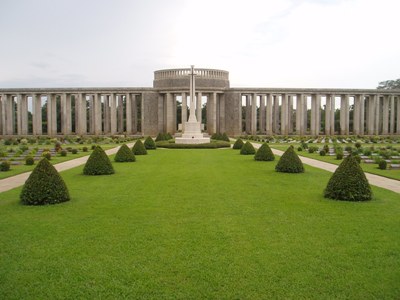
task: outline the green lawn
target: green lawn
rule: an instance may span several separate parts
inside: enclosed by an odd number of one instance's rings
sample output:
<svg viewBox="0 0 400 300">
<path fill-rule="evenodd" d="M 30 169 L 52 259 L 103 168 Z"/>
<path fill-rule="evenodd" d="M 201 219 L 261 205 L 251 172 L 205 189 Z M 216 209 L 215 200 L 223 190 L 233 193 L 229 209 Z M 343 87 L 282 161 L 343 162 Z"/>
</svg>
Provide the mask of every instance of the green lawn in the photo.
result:
<svg viewBox="0 0 400 300">
<path fill-rule="evenodd" d="M 369 173 L 374 174 L 393 179 L 400 180 L 400 169 L 396 169 L 390 170 L 391 169 L 383 170 L 379 169 L 377 164 L 371 164 L 361 163 L 361 166 L 364 171 Z M 318 160 L 338 165 L 343 161 L 341 160 L 337 160 L 335 156 L 320 156 L 318 152 L 310 153 L 306 150 L 300 151 L 296 151 L 300 144 L 293 144 L 297 154 L 301 156 L 307 157 Z M 288 148 L 290 144 L 270 144 L 270 147 L 276 149 L 284 151 Z M 310 144 L 314 146 L 322 147 L 325 144 Z"/>
<path fill-rule="evenodd" d="M 41 207 L 24 207 L 17 202 L 21 188 L 0 194 L 0 299 L 7 299 L 121 299 L 235 299 L 302 298 L 325 299 L 339 298 L 360 299 L 400 299 L 400 195 L 374 187 L 374 200 L 364 203 L 354 203 L 326 200 L 321 196 L 331 173 L 306 166 L 305 174 L 282 174 L 274 171 L 275 162 L 255 162 L 252 156 L 240 156 L 236 150 L 179 150 L 159 149 L 146 156 L 137 156 L 137 162 L 115 164 L 116 175 L 92 177 L 81 175 L 83 166 L 61 173 L 71 192 L 71 201 L 63 204 Z"/>
</svg>

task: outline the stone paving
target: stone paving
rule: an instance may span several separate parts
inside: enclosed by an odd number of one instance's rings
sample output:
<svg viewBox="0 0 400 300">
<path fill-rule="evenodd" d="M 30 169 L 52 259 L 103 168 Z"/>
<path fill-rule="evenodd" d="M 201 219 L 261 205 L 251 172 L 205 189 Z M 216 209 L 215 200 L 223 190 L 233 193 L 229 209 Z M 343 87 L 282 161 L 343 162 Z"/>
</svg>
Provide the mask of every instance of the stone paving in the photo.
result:
<svg viewBox="0 0 400 300">
<path fill-rule="evenodd" d="M 368 173 L 365 173 L 368 180 L 370 184 L 393 191 L 400 194 L 400 183 L 399 181 Z M 23 185 L 29 176 L 31 172 L 20 174 L 15 176 L 0 180 L 0 192 L 8 191 L 9 190 Z M 333 164 L 328 163 L 305 157 L 299 156 L 303 163 L 317 168 L 323 169 L 330 172 L 334 172 L 338 166 Z M 84 164 L 87 160 L 88 156 L 83 157 L 56 164 L 55 167 L 59 172 L 73 168 Z M 108 155 L 114 154 L 118 151 L 119 147 L 118 147 L 105 151 Z M 273 153 L 280 156 L 284 153 L 280 150 L 272 149 Z M 257 149 L 262 145 L 253 142 L 253 146 Z M 132 147 L 133 143 L 128 145 L 128 147 Z"/>
</svg>

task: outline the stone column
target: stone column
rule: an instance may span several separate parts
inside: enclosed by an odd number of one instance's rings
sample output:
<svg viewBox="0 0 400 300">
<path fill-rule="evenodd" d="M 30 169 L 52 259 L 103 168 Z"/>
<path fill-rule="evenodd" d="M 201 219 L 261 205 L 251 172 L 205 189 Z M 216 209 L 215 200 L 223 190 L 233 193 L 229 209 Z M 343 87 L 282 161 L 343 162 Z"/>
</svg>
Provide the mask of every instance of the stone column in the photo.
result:
<svg viewBox="0 0 400 300">
<path fill-rule="evenodd" d="M 375 101 L 376 95 L 368 95 L 367 109 L 368 113 L 367 126 L 367 134 L 372 135 L 374 134 L 374 127 L 375 121 L 374 123 L 375 115 Z"/>
<path fill-rule="evenodd" d="M 71 95 L 65 93 L 61 95 L 61 132 L 66 135 L 71 133 Z"/>
<path fill-rule="evenodd" d="M 225 124 L 225 95 L 223 94 L 221 94 L 219 100 L 219 123 L 218 121 L 219 131 L 220 133 L 224 133 L 226 131 Z"/>
<path fill-rule="evenodd" d="M 340 118 L 340 133 L 343 135 L 348 135 L 349 133 L 349 95 L 341 95 L 341 99 Z"/>
<path fill-rule="evenodd" d="M 266 129 L 265 124 L 266 126 L 266 111 L 265 100 L 266 96 L 264 95 L 260 95 L 260 100 L 259 117 L 259 130 L 261 134 L 265 133 Z"/>
<path fill-rule="evenodd" d="M 182 100 L 182 107 L 181 118 L 182 130 L 183 132 L 185 128 L 185 124 L 188 120 L 187 111 L 187 97 L 185 92 L 182 92 L 182 96 L 181 94 Z M 208 106 L 208 104 L 206 105 Z M 208 111 L 208 107 L 207 108 Z"/>
<path fill-rule="evenodd" d="M 110 96 L 109 100 L 110 102 L 110 131 L 111 135 L 115 135 L 117 132 L 117 124 L 116 105 L 116 94 L 112 93 Z"/>
<path fill-rule="evenodd" d="M 388 135 L 389 131 L 389 97 L 390 96 L 387 95 L 383 96 L 383 110 L 382 117 L 383 121 L 382 126 L 382 134 L 384 135 Z"/>
<path fill-rule="evenodd" d="M 252 94 L 251 109 L 251 133 L 252 135 L 256 135 L 257 133 L 257 94 Z"/>
<path fill-rule="evenodd" d="M 293 97 L 292 95 L 288 95 L 288 125 L 287 130 L 288 128 L 288 134 L 293 134 Z"/>
<path fill-rule="evenodd" d="M 282 94 L 281 97 L 282 97 L 281 110 L 281 132 L 279 132 L 283 135 L 288 135 L 288 127 L 287 129 L 288 123 L 288 101 L 287 94 Z"/>
<path fill-rule="evenodd" d="M 245 132 L 248 134 L 252 133 L 251 132 L 251 104 L 250 97 L 249 95 L 245 95 L 246 110 L 245 113 Z"/>
<path fill-rule="evenodd" d="M 275 134 L 279 133 L 280 128 L 279 125 L 279 95 L 274 95 L 273 113 L 273 133 Z"/>
<path fill-rule="evenodd" d="M 166 125 L 164 119 L 165 121 L 164 115 L 165 117 L 164 108 L 164 96 L 161 94 L 159 94 L 158 101 L 158 132 L 161 133 L 166 132 Z"/>
<path fill-rule="evenodd" d="M 136 99 L 137 95 L 133 95 L 131 99 L 132 113 L 132 131 L 135 135 L 138 131 L 138 116 L 137 103 Z M 163 130 L 159 131 L 162 132 Z"/>
<path fill-rule="evenodd" d="M 202 123 L 202 93 L 200 92 L 197 93 L 196 106 L 196 117 L 198 122 Z"/>
<path fill-rule="evenodd" d="M 365 121 L 365 97 L 366 96 L 362 95 L 360 97 L 360 129 L 360 135 L 364 135 Z"/>
<path fill-rule="evenodd" d="M 296 131 L 297 135 L 302 135 L 304 134 L 303 125 L 304 125 L 302 121 L 303 119 L 303 95 L 301 94 L 297 94 L 296 97 Z"/>
<path fill-rule="evenodd" d="M 361 116 L 361 109 L 362 95 L 356 95 L 354 98 L 354 103 L 353 122 L 353 132 L 355 135 L 359 135 L 360 134 Z"/>
<path fill-rule="evenodd" d="M 103 119 L 104 125 L 104 133 L 110 133 L 110 108 L 109 95 L 103 95 L 104 103 L 104 121 Z"/>
<path fill-rule="evenodd" d="M 273 97 L 271 94 L 267 94 L 266 97 L 267 104 L 266 109 L 266 134 L 268 135 L 272 135 L 273 133 Z"/>
<path fill-rule="evenodd" d="M 316 131 L 316 106 L 317 108 L 316 99 L 316 95 L 314 94 L 312 95 L 311 96 L 311 116 L 310 133 L 313 137 L 314 136 L 317 134 Z"/>
<path fill-rule="evenodd" d="M 172 134 L 176 133 L 175 132 L 174 127 L 173 115 L 174 115 L 173 111 L 174 107 L 173 102 L 173 96 L 171 93 L 167 93 L 166 96 L 166 132 Z"/>
<path fill-rule="evenodd" d="M 121 95 L 117 95 L 118 102 L 117 115 L 117 132 L 119 133 L 123 133 L 124 129 L 123 111 L 123 96 Z"/>
<path fill-rule="evenodd" d="M 102 120 L 101 116 L 102 112 L 101 107 L 101 94 L 96 93 L 94 96 L 93 103 L 93 134 L 96 135 L 100 135 L 102 132 Z"/>
<path fill-rule="evenodd" d="M 375 120 L 374 133 L 375 135 L 379 135 L 381 130 L 381 106 L 380 95 L 377 95 L 375 99 Z"/>
<path fill-rule="evenodd" d="M 331 102 L 332 100 L 330 95 L 326 95 L 325 115 L 325 135 L 332 135 L 331 130 L 331 125 L 330 121 L 331 121 L 330 117 L 331 111 Z"/>
<path fill-rule="evenodd" d="M 397 117 L 396 132 L 399 136 L 400 133 L 400 96 L 397 96 Z"/>
<path fill-rule="evenodd" d="M 27 104 L 26 95 L 18 94 L 17 97 L 17 131 L 18 135 L 26 135 L 27 133 L 27 124 Z"/>
<path fill-rule="evenodd" d="M 392 95 L 390 97 L 390 134 L 394 134 L 395 132 L 395 97 L 396 96 Z"/>
<path fill-rule="evenodd" d="M 126 93 L 125 97 L 126 113 L 126 132 L 128 135 L 132 134 L 132 108 L 131 95 L 130 93 Z"/>
<path fill-rule="evenodd" d="M 330 131 L 333 136 L 335 133 L 335 96 L 333 95 L 331 95 L 331 99 L 330 118 Z"/>
<path fill-rule="evenodd" d="M 87 111 L 86 98 L 86 94 L 80 93 L 76 99 L 75 107 L 76 121 L 75 130 L 78 135 L 85 135 L 87 132 Z"/>
<path fill-rule="evenodd" d="M 5 118 L 4 123 L 5 121 L 5 126 L 6 134 L 9 135 L 13 135 L 14 133 L 14 117 L 13 100 L 14 102 L 13 97 L 12 95 L 6 95 L 5 93 L 4 98 L 4 105 L 5 109 L 4 110 L 6 115 Z"/>
<path fill-rule="evenodd" d="M 32 97 L 32 113 L 33 111 L 32 117 L 32 121 L 33 135 L 42 135 L 42 119 L 41 100 L 41 95 L 39 94 L 33 94 Z"/>
<path fill-rule="evenodd" d="M 213 92 L 215 93 L 212 93 L 212 98 L 211 102 L 212 106 L 210 114 L 211 118 L 211 125 L 212 125 L 209 131 L 209 134 L 212 134 L 217 132 L 217 93 Z"/>
<path fill-rule="evenodd" d="M 52 136 L 54 133 L 52 126 L 52 110 L 54 95 L 50 94 L 47 94 L 46 98 L 47 110 L 47 135 Z"/>
</svg>

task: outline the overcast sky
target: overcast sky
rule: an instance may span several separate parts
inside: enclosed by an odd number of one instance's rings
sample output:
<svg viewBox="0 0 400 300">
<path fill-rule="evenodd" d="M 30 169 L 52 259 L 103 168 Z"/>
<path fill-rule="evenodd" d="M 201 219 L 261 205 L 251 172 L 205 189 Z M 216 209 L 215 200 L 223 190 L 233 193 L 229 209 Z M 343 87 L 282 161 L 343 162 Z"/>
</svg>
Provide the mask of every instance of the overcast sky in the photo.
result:
<svg viewBox="0 0 400 300">
<path fill-rule="evenodd" d="M 197 67 L 229 70 L 231 87 L 256 87 L 375 88 L 380 81 L 400 78 L 400 0 L 179 0 L 0 0 L 0 88 L 13 87 L 73 87 L 114 86 L 151 87 L 154 70 L 169 68 L 186 68 L 193 64 Z"/>
</svg>

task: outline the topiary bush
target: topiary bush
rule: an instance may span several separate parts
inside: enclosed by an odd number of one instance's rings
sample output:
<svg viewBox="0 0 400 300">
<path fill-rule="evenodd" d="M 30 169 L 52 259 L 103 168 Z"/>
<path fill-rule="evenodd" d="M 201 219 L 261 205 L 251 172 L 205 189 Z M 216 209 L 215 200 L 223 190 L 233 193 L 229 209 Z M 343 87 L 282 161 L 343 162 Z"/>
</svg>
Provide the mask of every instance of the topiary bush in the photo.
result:
<svg viewBox="0 0 400 300">
<path fill-rule="evenodd" d="M 114 161 L 117 162 L 133 162 L 136 160 L 135 157 L 134 153 L 132 152 L 126 144 L 123 144 L 119 149 L 114 158 Z"/>
<path fill-rule="evenodd" d="M 45 151 L 42 153 L 42 157 L 46 158 L 47 160 L 51 160 L 51 156 L 52 157 L 50 152 L 49 151 Z"/>
<path fill-rule="evenodd" d="M 293 146 L 290 146 L 281 157 L 277 164 L 275 168 L 275 170 L 279 172 L 292 173 L 303 173 L 304 171 L 304 167 L 300 159 L 296 153 L 295 152 Z"/>
<path fill-rule="evenodd" d="M 10 162 L 6 161 L 2 161 L 0 164 L 0 171 L 9 171 L 10 169 Z"/>
<path fill-rule="evenodd" d="M 75 148 L 71 150 L 72 155 L 73 154 L 77 154 L 78 152 L 79 151 Z"/>
<path fill-rule="evenodd" d="M 372 199 L 372 193 L 371 188 L 365 175 L 359 164 L 354 156 L 350 155 L 346 157 L 333 174 L 329 181 L 325 190 L 324 191 L 324 197 L 337 200 L 354 201 L 366 201 Z"/>
<path fill-rule="evenodd" d="M 384 160 L 380 160 L 378 164 L 378 168 L 382 170 L 386 170 L 387 168 L 387 162 Z"/>
<path fill-rule="evenodd" d="M 238 138 L 233 145 L 233 149 L 235 149 L 239 150 L 243 147 L 244 143 L 242 139 Z"/>
<path fill-rule="evenodd" d="M 45 158 L 42 158 L 26 181 L 21 192 L 20 197 L 21 203 L 27 205 L 39 205 L 54 204 L 64 202 L 70 200 L 69 193 L 66 184 L 52 164 Z"/>
<path fill-rule="evenodd" d="M 267 143 L 263 143 L 262 145 L 257 151 L 254 157 L 255 160 L 260 161 L 273 161 L 275 158 L 274 154 L 273 154 L 271 149 Z"/>
<path fill-rule="evenodd" d="M 326 154 L 325 150 L 320 150 L 319 152 L 320 156 L 325 156 Z"/>
<path fill-rule="evenodd" d="M 149 136 L 145 139 L 144 145 L 147 150 L 154 150 L 156 149 L 156 145 L 153 139 Z"/>
<path fill-rule="evenodd" d="M 83 174 L 88 175 L 107 175 L 114 174 L 115 172 L 109 158 L 104 151 L 100 146 L 96 146 L 91 154 L 88 159 L 85 165 L 83 170 Z"/>
<path fill-rule="evenodd" d="M 27 156 L 25 159 L 25 165 L 34 165 L 34 158 L 31 156 Z"/>
<path fill-rule="evenodd" d="M 63 157 L 67 156 L 67 150 L 61 150 L 60 153 L 61 156 Z"/>
<path fill-rule="evenodd" d="M 243 155 L 251 155 L 256 153 L 255 149 L 252 144 L 248 141 L 243 145 L 243 146 L 240 151 L 240 154 Z"/>
<path fill-rule="evenodd" d="M 227 134 L 224 132 L 221 137 L 221 140 L 224 141 L 230 142 L 230 140 Z"/>
<path fill-rule="evenodd" d="M 147 155 L 147 151 L 144 145 L 141 140 L 137 140 L 134 145 L 132 149 L 132 151 L 134 154 L 135 155 Z"/>
</svg>

